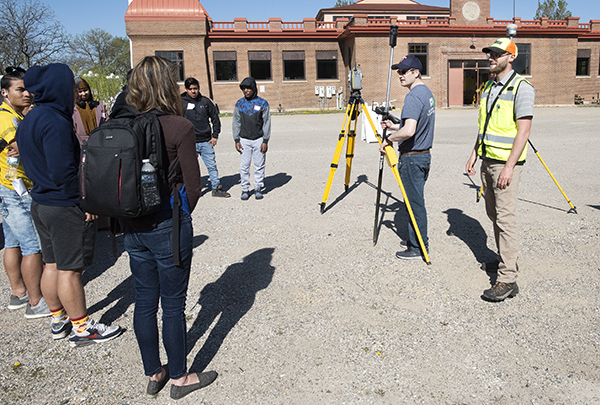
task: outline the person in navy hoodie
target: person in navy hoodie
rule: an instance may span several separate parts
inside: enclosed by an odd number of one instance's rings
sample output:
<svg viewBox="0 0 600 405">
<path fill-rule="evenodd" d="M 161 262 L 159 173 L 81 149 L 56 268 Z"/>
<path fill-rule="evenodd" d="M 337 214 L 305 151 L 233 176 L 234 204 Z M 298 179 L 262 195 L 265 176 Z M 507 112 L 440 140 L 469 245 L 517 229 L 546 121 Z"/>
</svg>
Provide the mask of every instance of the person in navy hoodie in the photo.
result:
<svg viewBox="0 0 600 405">
<path fill-rule="evenodd" d="M 248 76 L 240 84 L 244 97 L 237 101 L 234 109 L 232 126 L 236 150 L 241 154 L 240 173 L 242 191 L 241 200 L 249 200 L 249 191 L 250 163 L 254 160 L 255 171 L 254 175 L 255 181 L 255 199 L 263 199 L 264 179 L 266 156 L 271 129 L 270 108 L 268 102 L 257 95 L 257 87 L 254 78 Z"/>
<path fill-rule="evenodd" d="M 44 66 L 36 66 L 29 69 L 24 77 L 24 87 L 34 95 L 34 106 L 19 126 L 16 135 L 24 170 L 33 182 L 31 213 L 40 237 L 43 259 L 46 264 L 41 281 L 42 292 L 52 314 L 51 331 L 53 339 L 60 339 L 68 336 L 72 346 L 76 346 L 113 339 L 122 333 L 121 326 L 107 326 L 89 318 L 81 276 L 85 265 L 92 261 L 86 257 L 84 247 L 94 216 L 82 211 L 79 206 L 78 168 L 80 155 L 79 143 L 74 133 L 72 117 L 74 105 L 74 74 L 67 65 L 57 63 Z"/>
</svg>

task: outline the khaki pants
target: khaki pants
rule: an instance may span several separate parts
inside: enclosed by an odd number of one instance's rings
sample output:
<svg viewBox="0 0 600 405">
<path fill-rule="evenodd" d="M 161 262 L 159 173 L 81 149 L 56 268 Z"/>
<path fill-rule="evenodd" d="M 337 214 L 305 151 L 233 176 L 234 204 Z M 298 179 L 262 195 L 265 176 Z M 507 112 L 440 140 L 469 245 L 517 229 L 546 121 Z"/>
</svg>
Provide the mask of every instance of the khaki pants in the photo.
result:
<svg viewBox="0 0 600 405">
<path fill-rule="evenodd" d="M 523 166 L 517 164 L 513 170 L 513 176 L 510 184 L 506 189 L 502 190 L 497 187 L 498 178 L 505 164 L 495 163 L 483 160 L 481 167 L 481 176 L 484 189 L 487 215 L 493 223 L 494 229 L 494 234 L 499 256 L 498 282 L 511 283 L 515 282 L 517 277 L 518 235 L 517 211 L 518 187 Z"/>
</svg>

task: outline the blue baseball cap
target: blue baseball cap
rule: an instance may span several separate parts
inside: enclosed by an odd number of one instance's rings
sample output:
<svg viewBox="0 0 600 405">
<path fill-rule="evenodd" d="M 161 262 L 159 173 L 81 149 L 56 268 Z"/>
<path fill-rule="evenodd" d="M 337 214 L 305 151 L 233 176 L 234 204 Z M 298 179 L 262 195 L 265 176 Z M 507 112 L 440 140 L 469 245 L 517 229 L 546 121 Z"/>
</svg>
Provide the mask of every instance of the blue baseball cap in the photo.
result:
<svg viewBox="0 0 600 405">
<path fill-rule="evenodd" d="M 401 59 L 399 63 L 395 64 L 390 67 L 394 70 L 405 69 L 416 69 L 420 71 L 423 69 L 422 64 L 418 58 L 416 56 L 412 55 L 407 55 Z"/>
</svg>

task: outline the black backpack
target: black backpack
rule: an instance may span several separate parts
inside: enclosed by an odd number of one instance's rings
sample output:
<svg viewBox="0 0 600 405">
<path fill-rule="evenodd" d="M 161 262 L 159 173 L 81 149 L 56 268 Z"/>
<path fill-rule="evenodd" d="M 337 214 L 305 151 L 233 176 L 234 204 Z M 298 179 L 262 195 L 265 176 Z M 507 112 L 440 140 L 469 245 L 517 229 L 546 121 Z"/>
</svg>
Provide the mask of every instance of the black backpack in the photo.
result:
<svg viewBox="0 0 600 405">
<path fill-rule="evenodd" d="M 181 167 L 177 159 L 170 170 L 162 129 L 158 116 L 164 114 L 157 111 L 141 113 L 129 106 L 124 106 L 110 119 L 91 132 L 88 139 L 83 145 L 79 170 L 80 188 L 80 207 L 86 212 L 121 219 L 132 219 L 155 213 L 173 196 L 173 239 L 172 243 L 175 266 L 180 264 L 179 249 L 179 212 L 181 205 L 180 194 L 175 189 L 175 185 L 182 180 Z M 160 198 L 151 205 L 147 205 L 143 196 L 142 179 L 142 164 L 143 159 L 149 159 L 155 170 Z"/>
<path fill-rule="evenodd" d="M 79 171 L 80 181 L 80 206 L 85 212 L 112 217 L 129 219 L 136 218 L 157 212 L 166 198 L 171 194 L 170 178 L 175 176 L 168 173 L 168 164 L 161 125 L 158 119 L 159 112 L 140 113 L 130 108 L 124 113 L 104 123 L 90 133 L 89 138 L 83 145 Z M 155 170 L 160 197 L 149 206 L 143 197 L 141 168 L 143 159 L 149 159 Z"/>
</svg>

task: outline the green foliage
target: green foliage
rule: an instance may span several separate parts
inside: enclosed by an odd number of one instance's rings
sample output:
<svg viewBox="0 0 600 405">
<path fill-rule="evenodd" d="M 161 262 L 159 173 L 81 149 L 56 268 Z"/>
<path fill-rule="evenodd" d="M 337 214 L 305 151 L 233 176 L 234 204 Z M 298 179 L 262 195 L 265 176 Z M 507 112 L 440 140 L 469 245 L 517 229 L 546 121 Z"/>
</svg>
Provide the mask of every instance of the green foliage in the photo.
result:
<svg viewBox="0 0 600 405">
<path fill-rule="evenodd" d="M 568 3 L 564 0 L 544 0 L 541 4 L 538 0 L 538 7 L 534 18 L 539 19 L 546 16 L 550 20 L 563 20 L 567 18 L 572 16 L 571 12 L 567 9 Z"/>
<path fill-rule="evenodd" d="M 115 97 L 120 91 L 125 82 L 125 76 L 120 76 L 112 74 L 108 75 L 101 73 L 95 73 L 90 71 L 79 76 L 87 81 L 89 85 L 95 100 L 103 102 L 108 109 L 110 107 Z"/>
<path fill-rule="evenodd" d="M 104 30 L 95 28 L 74 36 L 69 45 L 71 53 L 71 59 L 69 64 L 74 68 L 76 72 L 83 72 L 92 71 L 107 75 L 113 74 L 124 77 L 130 68 L 130 64 L 129 41 L 125 38 L 113 36 Z"/>
<path fill-rule="evenodd" d="M 333 6 L 336 7 L 341 7 L 350 5 L 355 3 L 355 1 L 351 0 L 337 0 L 335 5 Z"/>
</svg>

